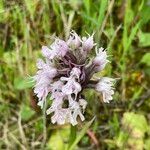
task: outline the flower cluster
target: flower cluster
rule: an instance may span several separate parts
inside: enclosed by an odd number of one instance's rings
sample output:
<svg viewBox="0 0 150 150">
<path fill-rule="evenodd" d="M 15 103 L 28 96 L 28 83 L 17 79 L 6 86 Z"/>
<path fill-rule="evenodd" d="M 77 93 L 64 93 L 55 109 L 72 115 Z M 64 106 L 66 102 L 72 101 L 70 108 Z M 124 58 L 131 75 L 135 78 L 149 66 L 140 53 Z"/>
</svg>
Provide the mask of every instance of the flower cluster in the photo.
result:
<svg viewBox="0 0 150 150">
<path fill-rule="evenodd" d="M 52 100 L 51 106 L 47 109 L 46 114 L 54 114 L 51 118 L 52 123 L 63 124 L 70 123 L 75 126 L 78 122 L 77 121 L 78 116 L 82 121 L 85 119 L 83 114 L 87 105 L 87 101 L 83 98 L 82 91 L 87 88 L 93 88 L 97 91 L 101 93 L 103 97 L 103 101 L 109 103 L 110 100 L 112 100 L 112 96 L 114 93 L 113 82 L 114 84 L 114 79 L 106 77 L 101 77 L 100 79 L 92 80 L 92 76 L 96 73 L 104 69 L 104 68 L 108 62 L 106 51 L 102 48 L 96 48 L 96 44 L 93 39 L 93 35 L 86 37 L 81 37 L 77 35 L 74 31 L 72 31 L 68 40 L 66 41 L 56 38 L 55 40 L 49 47 L 45 46 L 42 47 L 42 54 L 44 58 L 44 61 L 41 59 L 38 60 L 37 65 L 38 71 L 34 78 L 36 82 L 34 92 L 37 96 L 39 100 L 38 104 L 42 109 L 44 103 L 46 100 L 48 95 L 51 95 L 50 100 Z M 94 49 L 96 49 L 96 56 L 90 60 L 89 53 Z"/>
</svg>

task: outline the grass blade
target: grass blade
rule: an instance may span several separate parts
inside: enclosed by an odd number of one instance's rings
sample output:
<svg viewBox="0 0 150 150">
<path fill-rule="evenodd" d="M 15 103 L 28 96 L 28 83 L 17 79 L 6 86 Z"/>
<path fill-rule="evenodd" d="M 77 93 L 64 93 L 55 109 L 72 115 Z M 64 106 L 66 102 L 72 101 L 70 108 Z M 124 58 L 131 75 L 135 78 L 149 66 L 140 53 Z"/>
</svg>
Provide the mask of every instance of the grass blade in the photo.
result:
<svg viewBox="0 0 150 150">
<path fill-rule="evenodd" d="M 77 137 L 73 143 L 70 147 L 69 150 L 74 150 L 75 147 L 81 139 L 85 134 L 87 130 L 91 125 L 93 122 L 95 118 L 95 116 L 93 119 L 86 124 L 84 126 L 80 133 Z"/>
</svg>

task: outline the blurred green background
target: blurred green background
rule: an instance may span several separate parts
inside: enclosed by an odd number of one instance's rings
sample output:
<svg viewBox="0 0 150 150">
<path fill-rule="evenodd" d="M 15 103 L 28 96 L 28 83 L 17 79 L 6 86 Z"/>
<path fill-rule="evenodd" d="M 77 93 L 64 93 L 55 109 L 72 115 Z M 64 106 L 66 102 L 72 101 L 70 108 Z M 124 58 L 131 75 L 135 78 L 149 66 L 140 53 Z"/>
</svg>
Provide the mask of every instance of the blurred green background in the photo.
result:
<svg viewBox="0 0 150 150">
<path fill-rule="evenodd" d="M 69 149 L 94 150 L 117 150 L 150 150 L 150 58 L 150 0 L 59 0 L 0 0 L 0 129 L 0 149 L 17 150 L 15 149 L 32 150 L 36 149 L 61 150 Z M 101 101 L 101 97 L 97 95 L 94 91 L 85 91 L 85 96 L 88 101 L 88 105 L 85 113 L 86 119 L 85 123 L 80 123 L 77 127 L 77 137 L 72 130 L 70 136 L 70 125 L 59 126 L 50 124 L 50 115 L 45 120 L 41 110 L 36 105 L 37 99 L 32 90 L 33 83 L 30 79 L 36 72 L 36 62 L 37 58 L 41 57 L 41 46 L 51 43 L 50 36 L 55 35 L 61 38 L 67 38 L 71 29 L 73 29 L 80 35 L 86 35 L 86 31 L 90 34 L 95 33 L 94 37 L 99 46 L 106 48 L 110 56 L 111 62 L 101 74 L 116 78 L 120 78 L 115 85 L 116 89 L 113 101 L 109 104 L 105 104 Z M 96 117 L 94 121 L 89 122 L 94 116 Z"/>
</svg>

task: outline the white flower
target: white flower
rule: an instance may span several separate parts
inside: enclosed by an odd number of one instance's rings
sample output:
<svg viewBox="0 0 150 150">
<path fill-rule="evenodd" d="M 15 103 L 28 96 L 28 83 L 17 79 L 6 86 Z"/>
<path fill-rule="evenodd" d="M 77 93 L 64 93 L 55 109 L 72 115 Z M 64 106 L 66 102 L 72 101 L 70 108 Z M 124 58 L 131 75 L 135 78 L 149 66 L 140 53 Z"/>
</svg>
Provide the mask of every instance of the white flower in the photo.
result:
<svg viewBox="0 0 150 150">
<path fill-rule="evenodd" d="M 79 104 L 82 108 L 84 113 L 84 111 L 87 105 L 87 101 L 83 99 L 79 99 Z"/>
<path fill-rule="evenodd" d="M 103 96 L 103 101 L 107 103 L 109 103 L 109 101 L 113 99 L 112 95 L 114 94 L 113 82 L 116 80 L 111 78 L 106 77 L 102 77 L 104 78 L 101 78 L 97 84 L 95 89 L 99 92 L 101 92 Z"/>
<path fill-rule="evenodd" d="M 62 108 L 63 100 L 64 99 L 53 99 L 53 101 L 50 108 L 48 109 L 47 109 L 46 113 L 49 114 L 56 111 L 57 110 Z"/>
<path fill-rule="evenodd" d="M 67 83 L 63 86 L 62 91 L 64 94 L 68 95 L 75 94 L 75 99 L 77 96 L 77 95 L 81 90 L 81 85 L 77 82 L 76 81 L 74 78 L 71 78 L 61 77 L 62 82 L 63 81 L 67 81 Z"/>
<path fill-rule="evenodd" d="M 62 87 L 64 86 L 63 82 L 62 82 L 59 80 L 51 84 L 51 98 L 54 99 L 63 99 L 65 95 L 62 91 Z"/>
<path fill-rule="evenodd" d="M 57 109 L 54 113 L 54 114 L 51 118 L 51 120 L 53 124 L 56 123 L 60 125 L 67 123 L 69 118 L 69 112 L 70 114 L 69 109 L 65 109 L 61 108 L 63 109 Z"/>
<path fill-rule="evenodd" d="M 39 106 L 42 108 L 43 108 L 44 102 L 46 100 L 41 100 L 36 104 Z"/>
<path fill-rule="evenodd" d="M 95 69 L 96 71 L 100 71 L 104 69 L 105 65 L 109 62 L 107 59 L 108 56 L 107 55 L 106 50 L 105 52 L 104 48 L 100 47 L 102 48 L 99 48 L 98 52 L 97 50 L 96 53 L 97 54 L 93 61 L 94 66 L 95 64 Z"/>
<path fill-rule="evenodd" d="M 77 120 L 78 115 L 79 116 L 81 120 L 82 121 L 86 120 L 85 119 L 82 113 L 79 103 L 73 100 L 72 100 L 70 101 L 69 102 L 69 106 L 72 112 L 71 119 L 70 121 L 73 126 L 77 124 L 78 123 Z"/>
</svg>

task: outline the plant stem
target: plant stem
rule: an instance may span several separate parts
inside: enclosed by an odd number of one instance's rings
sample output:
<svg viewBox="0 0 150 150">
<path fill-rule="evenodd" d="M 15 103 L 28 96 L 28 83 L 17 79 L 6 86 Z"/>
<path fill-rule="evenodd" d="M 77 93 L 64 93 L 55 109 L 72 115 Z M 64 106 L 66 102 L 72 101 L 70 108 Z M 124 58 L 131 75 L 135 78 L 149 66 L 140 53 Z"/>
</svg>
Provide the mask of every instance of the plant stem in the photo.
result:
<svg viewBox="0 0 150 150">
<path fill-rule="evenodd" d="M 43 110 L 43 136 L 42 149 L 44 149 L 46 144 L 47 134 L 46 121 L 46 101 L 45 99 Z"/>
<path fill-rule="evenodd" d="M 74 141 L 75 141 L 76 138 L 77 128 L 76 126 L 72 126 L 71 124 L 70 131 L 69 141 L 68 150 L 69 150 L 69 149 Z"/>
</svg>

